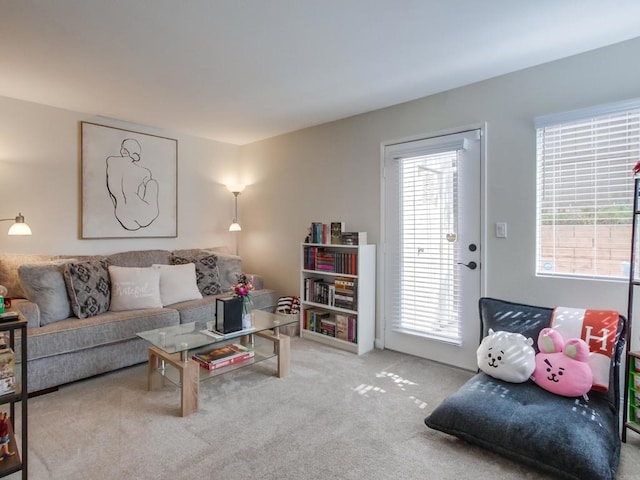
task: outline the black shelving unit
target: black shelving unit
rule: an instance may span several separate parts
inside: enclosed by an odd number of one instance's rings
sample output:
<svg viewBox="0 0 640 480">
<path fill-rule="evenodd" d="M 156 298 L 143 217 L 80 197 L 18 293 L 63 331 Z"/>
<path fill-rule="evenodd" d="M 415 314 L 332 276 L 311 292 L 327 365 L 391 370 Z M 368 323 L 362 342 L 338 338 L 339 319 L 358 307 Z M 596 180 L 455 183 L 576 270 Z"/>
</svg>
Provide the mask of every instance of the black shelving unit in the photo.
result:
<svg viewBox="0 0 640 480">
<path fill-rule="evenodd" d="M 9 433 L 10 437 L 9 450 L 17 452 L 12 456 L 0 461 L 0 478 L 22 470 L 22 479 L 27 480 L 28 437 L 27 428 L 28 402 L 27 373 L 27 323 L 25 319 L 20 318 L 17 320 L 0 323 L 0 332 L 9 332 L 9 346 L 15 353 L 16 366 L 20 363 L 20 381 L 16 383 L 16 392 L 0 396 L 0 405 L 9 405 L 10 426 Z M 21 447 L 19 450 L 15 438 L 16 424 L 15 405 L 21 403 L 20 427 L 21 439 Z M 16 332 L 20 332 L 20 351 L 19 356 L 15 349 Z"/>
<path fill-rule="evenodd" d="M 636 415 L 640 404 L 640 393 L 637 388 L 635 378 L 640 378 L 640 373 L 636 371 L 636 366 L 640 367 L 640 352 L 632 352 L 631 347 L 633 316 L 633 307 L 636 288 L 640 286 L 640 281 L 636 276 L 636 271 L 638 259 L 638 247 L 637 243 L 640 239 L 637 230 L 640 226 L 640 178 L 636 178 L 634 184 L 634 193 L 631 250 L 629 269 L 629 287 L 628 300 L 626 344 L 624 390 L 622 434 L 622 441 L 626 442 L 628 428 L 640 434 L 640 418 Z"/>
</svg>

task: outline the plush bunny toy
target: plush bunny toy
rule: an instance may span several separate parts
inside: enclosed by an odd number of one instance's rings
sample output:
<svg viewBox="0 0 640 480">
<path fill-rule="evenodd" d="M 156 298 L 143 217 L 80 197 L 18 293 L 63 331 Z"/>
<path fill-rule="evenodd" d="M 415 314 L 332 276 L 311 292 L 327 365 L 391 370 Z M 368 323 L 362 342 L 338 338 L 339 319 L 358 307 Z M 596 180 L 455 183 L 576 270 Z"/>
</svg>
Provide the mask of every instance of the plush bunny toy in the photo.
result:
<svg viewBox="0 0 640 480">
<path fill-rule="evenodd" d="M 592 388 L 593 376 L 590 366 L 587 362 L 589 354 L 589 347 L 583 340 L 576 338 L 568 340 L 566 343 L 558 331 L 550 328 L 544 328 L 539 335 L 538 342 L 539 352 L 535 358 L 535 369 L 532 377 L 533 381 L 542 388 L 559 395 L 570 397 L 577 397 L 585 394 Z"/>
</svg>

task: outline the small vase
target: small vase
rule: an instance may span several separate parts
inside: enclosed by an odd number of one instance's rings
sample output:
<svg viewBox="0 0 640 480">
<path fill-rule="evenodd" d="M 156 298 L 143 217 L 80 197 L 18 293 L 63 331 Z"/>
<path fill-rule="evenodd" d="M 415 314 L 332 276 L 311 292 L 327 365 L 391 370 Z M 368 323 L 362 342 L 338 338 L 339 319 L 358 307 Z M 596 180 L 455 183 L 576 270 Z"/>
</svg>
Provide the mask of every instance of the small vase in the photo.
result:
<svg viewBox="0 0 640 480">
<path fill-rule="evenodd" d="M 252 307 L 252 302 L 245 297 L 243 300 L 243 305 L 242 312 L 243 310 L 242 323 L 242 329 L 248 329 L 252 327 L 252 313 L 251 315 Z"/>
</svg>

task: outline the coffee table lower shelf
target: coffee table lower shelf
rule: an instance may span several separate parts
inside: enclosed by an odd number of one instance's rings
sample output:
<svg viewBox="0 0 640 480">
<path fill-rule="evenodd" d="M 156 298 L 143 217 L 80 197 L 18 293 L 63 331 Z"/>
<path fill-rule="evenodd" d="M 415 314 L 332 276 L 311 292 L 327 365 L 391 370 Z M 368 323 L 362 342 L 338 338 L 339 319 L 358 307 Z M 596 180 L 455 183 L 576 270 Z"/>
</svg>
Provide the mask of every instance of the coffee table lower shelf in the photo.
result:
<svg viewBox="0 0 640 480">
<path fill-rule="evenodd" d="M 201 367 L 198 362 L 192 359 L 190 352 L 186 357 L 186 361 L 181 360 L 181 353 L 168 353 L 156 346 L 149 347 L 148 382 L 148 390 L 151 391 L 165 385 L 167 380 L 180 388 L 181 396 L 181 402 L 180 415 L 184 417 L 198 411 L 199 385 L 201 381 L 227 373 L 237 369 L 246 367 L 277 356 L 277 376 L 281 378 L 289 375 L 290 359 L 290 337 L 267 330 L 254 333 L 255 336 L 271 341 L 273 345 L 272 349 L 256 348 L 254 357 L 250 359 L 215 370 L 209 371 Z"/>
</svg>

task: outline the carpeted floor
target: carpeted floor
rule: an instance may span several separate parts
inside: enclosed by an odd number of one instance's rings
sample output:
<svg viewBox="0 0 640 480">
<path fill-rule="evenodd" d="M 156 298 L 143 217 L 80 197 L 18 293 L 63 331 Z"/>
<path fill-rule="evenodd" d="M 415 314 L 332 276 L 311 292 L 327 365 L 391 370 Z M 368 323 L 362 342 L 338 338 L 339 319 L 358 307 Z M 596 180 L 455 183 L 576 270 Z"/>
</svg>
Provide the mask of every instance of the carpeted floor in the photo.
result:
<svg viewBox="0 0 640 480">
<path fill-rule="evenodd" d="M 155 392 L 146 391 L 146 364 L 68 385 L 51 394 L 29 400 L 29 479 L 44 479 L 274 479 L 283 480 L 322 479 L 459 479 L 546 479 L 551 477 L 425 427 L 423 419 L 442 399 L 471 377 L 471 373 L 391 351 L 375 351 L 360 357 L 299 338 L 293 338 L 291 374 L 282 380 L 275 377 L 275 359 L 203 382 L 200 387 L 200 411 L 186 418 L 178 417 L 179 397 L 177 388 L 169 385 Z M 640 479 L 640 437 L 633 434 L 623 447 L 618 479 L 623 480 Z"/>
</svg>

